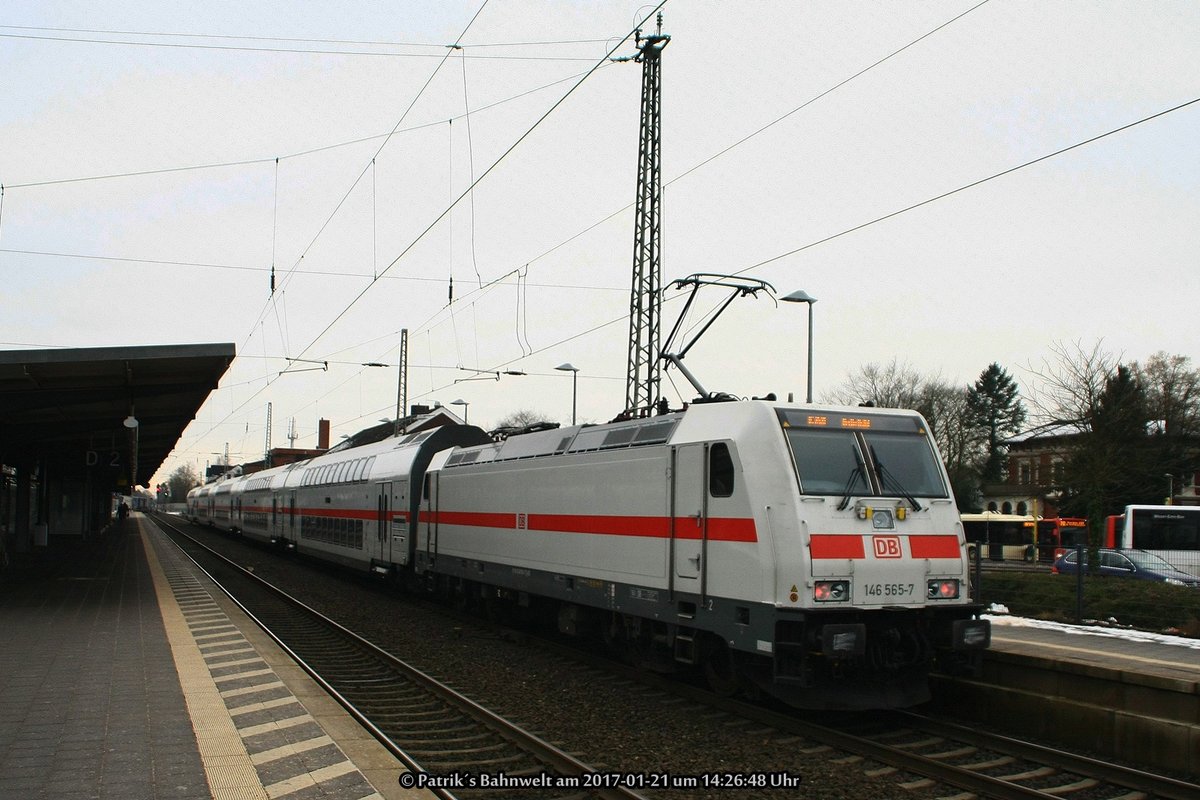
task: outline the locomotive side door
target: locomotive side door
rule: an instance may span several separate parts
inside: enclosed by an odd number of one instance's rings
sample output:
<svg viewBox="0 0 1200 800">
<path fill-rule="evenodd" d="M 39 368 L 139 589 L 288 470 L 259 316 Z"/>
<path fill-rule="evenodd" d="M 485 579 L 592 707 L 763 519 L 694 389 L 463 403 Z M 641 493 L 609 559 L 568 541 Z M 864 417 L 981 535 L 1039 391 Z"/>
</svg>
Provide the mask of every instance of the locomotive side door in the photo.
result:
<svg viewBox="0 0 1200 800">
<path fill-rule="evenodd" d="M 707 444 L 689 444 L 674 448 L 673 503 L 671 533 L 675 577 L 680 579 L 675 586 L 684 591 L 701 591 L 701 578 L 706 566 L 703 562 L 707 533 L 707 500 L 705 471 Z"/>
</svg>

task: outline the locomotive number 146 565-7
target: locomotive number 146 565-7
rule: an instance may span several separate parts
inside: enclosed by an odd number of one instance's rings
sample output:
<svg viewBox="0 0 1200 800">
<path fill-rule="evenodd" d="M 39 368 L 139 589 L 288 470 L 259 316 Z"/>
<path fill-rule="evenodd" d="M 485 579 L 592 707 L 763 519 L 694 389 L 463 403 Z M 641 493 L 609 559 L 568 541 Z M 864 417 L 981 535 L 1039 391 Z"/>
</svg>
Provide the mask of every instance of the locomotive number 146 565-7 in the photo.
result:
<svg viewBox="0 0 1200 800">
<path fill-rule="evenodd" d="M 865 585 L 865 589 L 867 597 L 907 597 L 912 595 L 916 584 L 909 583 L 905 584 L 899 583 L 870 583 Z"/>
</svg>

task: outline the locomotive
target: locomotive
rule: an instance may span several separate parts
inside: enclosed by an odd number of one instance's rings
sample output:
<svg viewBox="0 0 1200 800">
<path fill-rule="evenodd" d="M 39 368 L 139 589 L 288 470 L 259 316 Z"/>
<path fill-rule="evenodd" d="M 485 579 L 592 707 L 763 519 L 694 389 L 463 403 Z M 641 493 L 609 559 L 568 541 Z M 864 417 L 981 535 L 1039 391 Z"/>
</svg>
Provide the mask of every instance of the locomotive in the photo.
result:
<svg viewBox="0 0 1200 800">
<path fill-rule="evenodd" d="M 566 634 L 601 638 L 637 662 L 657 670 L 696 670 L 719 692 L 766 692 L 796 707 L 835 709 L 902 707 L 927 701 L 930 669 L 972 670 L 990 642 L 990 624 L 969 597 L 966 542 L 947 476 L 925 421 L 915 411 L 803 405 L 755 400 L 693 404 L 683 410 L 598 425 L 552 427 L 496 440 L 477 427 L 452 422 L 322 454 L 313 459 L 197 487 L 187 498 L 190 519 L 389 577 L 498 612 L 538 614 Z"/>
</svg>

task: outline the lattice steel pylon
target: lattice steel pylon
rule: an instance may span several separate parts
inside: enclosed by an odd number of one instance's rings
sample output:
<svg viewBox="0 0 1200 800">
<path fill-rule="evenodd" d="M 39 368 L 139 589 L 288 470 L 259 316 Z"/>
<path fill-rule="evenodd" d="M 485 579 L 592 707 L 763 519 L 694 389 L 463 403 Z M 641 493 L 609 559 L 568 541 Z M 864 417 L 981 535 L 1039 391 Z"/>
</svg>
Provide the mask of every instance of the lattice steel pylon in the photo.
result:
<svg viewBox="0 0 1200 800">
<path fill-rule="evenodd" d="M 637 417 L 649 415 L 658 398 L 661 377 L 660 348 L 661 287 L 661 254 L 660 89 L 660 55 L 671 37 L 662 33 L 662 15 L 658 14 L 657 33 L 643 37 L 639 28 L 635 39 L 640 53 L 632 60 L 642 63 L 642 99 L 633 263 L 633 278 L 631 287 L 626 414 Z"/>
</svg>

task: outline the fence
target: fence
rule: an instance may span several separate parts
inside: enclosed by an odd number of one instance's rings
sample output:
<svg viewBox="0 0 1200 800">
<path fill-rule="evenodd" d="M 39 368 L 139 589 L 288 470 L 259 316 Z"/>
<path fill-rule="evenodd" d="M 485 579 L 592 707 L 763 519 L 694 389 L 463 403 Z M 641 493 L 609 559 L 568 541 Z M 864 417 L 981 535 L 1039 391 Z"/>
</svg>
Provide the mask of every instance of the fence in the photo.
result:
<svg viewBox="0 0 1200 800">
<path fill-rule="evenodd" d="M 986 605 L 1006 608 L 1014 616 L 1078 624 L 1103 624 L 1200 638 L 1200 586 L 1177 585 L 1163 581 L 1085 574 L 1081 571 L 1071 574 L 1054 574 L 1049 565 L 1037 565 L 1022 569 L 991 569 L 984 562 L 976 561 L 972 564 L 971 597 Z M 1076 549 L 1076 561 L 1088 562 L 1083 547 Z"/>
</svg>

